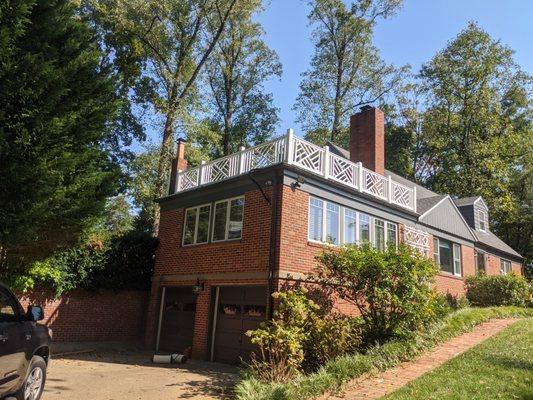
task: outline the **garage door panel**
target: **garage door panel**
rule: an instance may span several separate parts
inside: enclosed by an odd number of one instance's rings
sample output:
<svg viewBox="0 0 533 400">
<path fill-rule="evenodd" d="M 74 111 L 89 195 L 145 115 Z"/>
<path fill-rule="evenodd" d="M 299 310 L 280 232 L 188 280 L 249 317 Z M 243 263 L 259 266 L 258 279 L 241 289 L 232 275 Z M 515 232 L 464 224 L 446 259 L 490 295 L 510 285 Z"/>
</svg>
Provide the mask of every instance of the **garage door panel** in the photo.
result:
<svg viewBox="0 0 533 400">
<path fill-rule="evenodd" d="M 245 334 L 249 330 L 255 330 L 266 317 L 267 286 L 242 286 L 240 287 L 221 287 L 219 294 L 219 302 L 218 313 L 215 336 L 214 359 L 217 361 L 229 363 L 238 363 L 241 359 L 248 360 L 251 352 L 257 348 Z"/>
<path fill-rule="evenodd" d="M 163 309 L 159 347 L 162 350 L 166 351 L 183 353 L 187 347 L 192 346 L 196 304 L 196 297 L 192 292 L 192 287 L 185 287 L 175 288 L 167 287 L 165 294 L 165 303 Z"/>
</svg>

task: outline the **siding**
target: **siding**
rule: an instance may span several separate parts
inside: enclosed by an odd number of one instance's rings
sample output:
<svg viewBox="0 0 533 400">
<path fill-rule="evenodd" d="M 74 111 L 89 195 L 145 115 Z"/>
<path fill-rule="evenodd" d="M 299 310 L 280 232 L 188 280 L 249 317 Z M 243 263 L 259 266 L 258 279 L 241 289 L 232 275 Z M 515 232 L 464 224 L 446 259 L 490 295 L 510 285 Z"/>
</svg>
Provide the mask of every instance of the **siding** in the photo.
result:
<svg viewBox="0 0 533 400">
<path fill-rule="evenodd" d="M 472 241 L 476 240 L 475 239 L 468 226 L 464 221 L 460 214 L 455 207 L 451 199 L 447 198 L 430 212 L 429 214 L 420 219 L 420 222 L 435 228 L 466 239 Z"/>
</svg>

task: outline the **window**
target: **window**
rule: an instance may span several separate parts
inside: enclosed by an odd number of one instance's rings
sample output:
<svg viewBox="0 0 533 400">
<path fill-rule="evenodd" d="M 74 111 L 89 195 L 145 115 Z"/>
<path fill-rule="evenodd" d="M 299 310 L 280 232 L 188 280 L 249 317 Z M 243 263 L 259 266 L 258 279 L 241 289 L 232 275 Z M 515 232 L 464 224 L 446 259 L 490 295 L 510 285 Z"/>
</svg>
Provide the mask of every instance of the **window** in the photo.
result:
<svg viewBox="0 0 533 400">
<path fill-rule="evenodd" d="M 17 315 L 17 311 L 10 296 L 7 293 L 0 289 L 0 322 L 11 322 L 16 320 Z"/>
<path fill-rule="evenodd" d="M 485 273 L 486 272 L 485 261 L 485 253 L 479 251 L 475 253 L 475 258 L 476 270 L 477 274 Z"/>
<path fill-rule="evenodd" d="M 501 266 L 500 273 L 503 275 L 505 275 L 511 272 L 512 272 L 511 263 L 511 262 L 507 260 L 501 259 Z"/>
<path fill-rule="evenodd" d="M 187 245 L 205 243 L 208 241 L 208 235 L 210 222 L 211 208 L 210 204 L 187 209 L 185 211 L 184 231 L 183 238 L 183 245 Z"/>
<path fill-rule="evenodd" d="M 315 241 L 322 241 L 323 221 L 323 212 L 324 202 L 320 200 L 314 198 L 310 198 L 310 204 L 309 227 L 309 239 Z"/>
<path fill-rule="evenodd" d="M 359 242 L 370 242 L 370 218 L 367 214 L 359 213 Z"/>
<path fill-rule="evenodd" d="M 377 218 L 371 217 L 369 215 L 316 198 L 310 197 L 309 204 L 308 239 L 312 241 L 325 242 L 335 245 L 361 243 L 371 243 L 380 250 L 385 250 L 388 244 L 397 245 L 397 224 Z"/>
<path fill-rule="evenodd" d="M 373 244 L 375 245 L 378 250 L 383 251 L 385 250 L 385 222 L 382 220 L 375 218 L 374 221 L 374 240 Z"/>
<path fill-rule="evenodd" d="M 436 263 L 440 266 L 441 271 L 460 276 L 462 275 L 461 254 L 461 250 L 460 245 L 451 242 L 447 240 L 434 237 L 434 259 Z"/>
<path fill-rule="evenodd" d="M 393 223 L 387 222 L 387 245 L 397 247 L 397 225 Z"/>
<path fill-rule="evenodd" d="M 353 210 L 348 209 L 344 209 L 344 243 L 348 244 L 352 244 L 356 243 L 357 239 L 357 213 Z"/>
<path fill-rule="evenodd" d="M 340 210 L 339 206 L 328 202 L 326 205 L 326 242 L 333 244 L 338 245 L 340 241 L 339 238 L 339 229 L 340 225 L 339 220 L 340 214 Z"/>
<path fill-rule="evenodd" d="M 486 212 L 482 210 L 478 210 L 479 229 L 482 231 L 486 231 L 487 229 L 487 216 Z"/>
<path fill-rule="evenodd" d="M 228 240 L 240 239 L 242 237 L 243 217 L 244 201 L 244 197 L 240 197 L 238 198 L 220 201 L 215 203 L 214 222 L 213 226 L 212 239 L 213 242 Z"/>
</svg>

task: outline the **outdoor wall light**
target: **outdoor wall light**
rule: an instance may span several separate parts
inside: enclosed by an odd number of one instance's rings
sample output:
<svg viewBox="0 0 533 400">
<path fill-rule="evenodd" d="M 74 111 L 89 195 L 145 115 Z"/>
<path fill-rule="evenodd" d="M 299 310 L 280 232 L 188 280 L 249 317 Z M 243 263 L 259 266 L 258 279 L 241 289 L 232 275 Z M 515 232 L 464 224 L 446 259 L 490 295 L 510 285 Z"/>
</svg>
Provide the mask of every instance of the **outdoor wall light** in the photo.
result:
<svg viewBox="0 0 533 400">
<path fill-rule="evenodd" d="M 204 284 L 202 281 L 201 283 L 198 277 L 196 283 L 193 287 L 193 293 L 196 294 L 200 294 L 204 289 Z"/>
<path fill-rule="evenodd" d="M 300 175 L 298 175 L 296 181 L 292 183 L 291 182 L 291 187 L 294 191 L 297 188 L 302 187 L 300 186 L 306 182 L 306 181 L 304 177 Z"/>
</svg>

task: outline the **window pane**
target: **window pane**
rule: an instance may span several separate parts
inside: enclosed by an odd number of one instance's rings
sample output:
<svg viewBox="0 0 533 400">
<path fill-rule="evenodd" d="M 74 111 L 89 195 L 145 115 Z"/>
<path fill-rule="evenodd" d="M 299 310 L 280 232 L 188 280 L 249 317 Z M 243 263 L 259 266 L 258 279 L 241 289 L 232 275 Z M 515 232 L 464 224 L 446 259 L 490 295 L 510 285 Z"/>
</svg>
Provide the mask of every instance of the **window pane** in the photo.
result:
<svg viewBox="0 0 533 400">
<path fill-rule="evenodd" d="M 448 240 L 439 239 L 439 250 L 440 262 L 441 270 L 451 273 L 453 273 L 453 267 L 452 260 L 453 262 L 452 248 L 451 244 Z"/>
<path fill-rule="evenodd" d="M 184 237 L 183 242 L 185 244 L 194 244 L 194 236 L 196 220 L 197 207 L 192 209 L 187 209 L 185 216 Z"/>
<path fill-rule="evenodd" d="M 346 209 L 344 211 L 344 243 L 351 244 L 356 242 L 356 212 L 352 210 Z"/>
<path fill-rule="evenodd" d="M 14 321 L 17 313 L 12 303 L 12 301 L 6 293 L 0 290 L 0 322 L 10 322 Z"/>
<path fill-rule="evenodd" d="M 387 223 L 387 245 L 396 247 L 396 241 L 397 243 L 396 234 L 397 228 L 396 224 L 392 223 Z"/>
<path fill-rule="evenodd" d="M 340 227 L 339 220 L 339 206 L 331 203 L 327 203 L 326 214 L 326 242 L 333 244 L 339 244 L 339 225 Z"/>
<path fill-rule="evenodd" d="M 204 206 L 199 208 L 199 216 L 196 243 L 206 243 L 208 240 L 209 225 L 210 215 L 210 208 L 209 204 L 208 206 Z"/>
<path fill-rule="evenodd" d="M 377 249 L 383 251 L 385 248 L 385 226 L 384 221 L 377 219 L 374 220 L 375 236 L 375 242 L 374 244 Z"/>
<path fill-rule="evenodd" d="M 453 246 L 454 266 L 454 273 L 457 275 L 462 275 L 461 253 L 461 249 L 460 245 L 454 244 Z"/>
<path fill-rule="evenodd" d="M 229 224 L 228 239 L 233 239 L 240 238 L 242 234 L 243 217 L 244 197 L 239 199 L 235 199 L 231 201 L 230 210 L 230 219 Z"/>
<path fill-rule="evenodd" d="M 476 254 L 477 264 L 477 273 L 484 273 L 485 271 L 485 253 L 479 252 Z"/>
<path fill-rule="evenodd" d="M 225 234 L 226 228 L 227 206 L 227 202 L 216 203 L 215 208 L 214 226 L 213 233 L 213 241 L 224 240 L 226 239 Z"/>
<path fill-rule="evenodd" d="M 323 202 L 317 199 L 311 198 L 310 201 L 310 206 L 309 229 L 309 240 L 322 241 L 323 217 Z"/>
<path fill-rule="evenodd" d="M 359 238 L 360 242 L 370 242 L 370 218 L 368 215 L 360 213 L 359 216 L 359 231 L 360 229 Z"/>
</svg>

